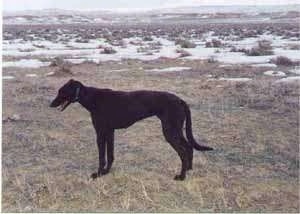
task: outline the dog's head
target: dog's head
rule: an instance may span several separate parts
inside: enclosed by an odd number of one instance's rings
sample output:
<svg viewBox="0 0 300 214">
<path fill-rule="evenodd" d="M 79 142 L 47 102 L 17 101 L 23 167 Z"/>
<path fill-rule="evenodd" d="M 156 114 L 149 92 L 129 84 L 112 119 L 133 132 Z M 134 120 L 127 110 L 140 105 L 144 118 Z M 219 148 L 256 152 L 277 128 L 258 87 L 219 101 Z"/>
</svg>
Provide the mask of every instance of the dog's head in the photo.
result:
<svg viewBox="0 0 300 214">
<path fill-rule="evenodd" d="M 67 108 L 70 104 L 75 102 L 78 101 L 79 97 L 80 90 L 83 85 L 78 81 L 71 79 L 59 89 L 58 93 L 55 99 L 51 102 L 50 107 L 60 107 L 61 112 L 62 111 Z"/>
</svg>

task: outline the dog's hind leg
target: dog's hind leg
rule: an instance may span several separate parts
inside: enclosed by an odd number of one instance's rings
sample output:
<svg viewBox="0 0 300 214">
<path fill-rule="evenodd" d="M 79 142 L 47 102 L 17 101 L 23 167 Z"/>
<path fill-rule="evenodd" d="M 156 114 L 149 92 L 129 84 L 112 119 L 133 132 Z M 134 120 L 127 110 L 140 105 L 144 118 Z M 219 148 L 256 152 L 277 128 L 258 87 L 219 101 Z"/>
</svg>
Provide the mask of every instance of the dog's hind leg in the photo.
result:
<svg viewBox="0 0 300 214">
<path fill-rule="evenodd" d="M 180 133 L 180 129 L 175 128 L 177 127 L 172 127 L 169 121 L 166 121 L 162 120 L 162 127 L 165 138 L 175 150 L 179 156 L 181 160 L 182 164 L 181 170 L 180 174 L 175 176 L 174 179 L 177 180 L 184 180 L 186 176 L 186 172 L 188 167 L 188 155 L 186 150 L 186 146 L 183 143 L 179 133 Z"/>
<path fill-rule="evenodd" d="M 186 140 L 182 135 L 181 139 L 181 143 L 182 141 L 184 145 L 185 146 L 188 157 L 188 165 L 187 170 L 192 170 L 193 160 L 193 147 L 194 146 L 190 145 L 191 144 L 187 141 Z"/>
<path fill-rule="evenodd" d="M 177 132 L 180 137 L 180 141 L 182 146 L 184 146 L 187 154 L 188 162 L 187 170 L 191 170 L 192 169 L 193 159 L 193 145 L 185 139 L 183 132 L 183 125 L 184 121 L 183 117 L 182 119 L 177 117 L 177 121 L 176 126 L 178 131 Z"/>
</svg>

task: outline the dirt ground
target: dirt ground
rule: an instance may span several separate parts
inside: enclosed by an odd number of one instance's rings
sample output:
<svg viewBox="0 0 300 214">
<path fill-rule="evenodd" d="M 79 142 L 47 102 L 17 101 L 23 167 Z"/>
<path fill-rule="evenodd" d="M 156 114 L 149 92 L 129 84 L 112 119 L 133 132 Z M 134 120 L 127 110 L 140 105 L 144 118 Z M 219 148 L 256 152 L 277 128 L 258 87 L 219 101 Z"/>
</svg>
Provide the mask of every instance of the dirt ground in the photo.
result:
<svg viewBox="0 0 300 214">
<path fill-rule="evenodd" d="M 248 77 L 250 68 L 241 66 L 234 69 L 220 68 L 216 65 L 201 61 L 161 60 L 147 62 L 127 60 L 120 63 L 106 62 L 99 65 L 87 63 L 71 67 L 72 74 L 56 73 L 50 77 L 45 74 L 55 71 L 57 67 L 46 67 L 34 69 L 8 68 L 3 69 L 3 75 L 15 75 L 15 79 L 3 80 L 2 163 L 2 212 L 115 212 L 119 211 L 154 212 L 299 212 L 299 84 L 280 84 L 275 82 L 278 77 L 266 77 L 258 68 L 252 75 L 253 80 L 246 82 L 220 81 L 206 76 L 209 72 L 219 68 L 218 75 L 224 73 L 241 77 Z M 177 155 L 163 138 L 159 120 L 153 117 L 139 122 L 127 129 L 115 131 L 115 160 L 111 173 L 94 181 L 89 178 L 90 174 L 96 171 L 98 166 L 98 158 L 96 140 L 89 113 L 78 104 L 73 104 L 62 113 L 49 107 L 50 101 L 54 98 L 59 87 L 71 78 L 82 81 L 86 85 L 127 91 L 143 89 L 168 91 L 176 94 L 185 100 L 190 105 L 192 113 L 193 131 L 196 139 L 205 138 L 214 151 L 203 153 L 194 151 L 194 169 L 189 172 L 185 181 L 174 181 L 173 177 L 180 169 L 180 161 Z M 190 71 L 158 73 L 146 71 L 153 68 L 170 66 L 186 66 L 193 67 Z M 38 77 L 26 77 L 25 73 L 36 73 Z"/>
</svg>

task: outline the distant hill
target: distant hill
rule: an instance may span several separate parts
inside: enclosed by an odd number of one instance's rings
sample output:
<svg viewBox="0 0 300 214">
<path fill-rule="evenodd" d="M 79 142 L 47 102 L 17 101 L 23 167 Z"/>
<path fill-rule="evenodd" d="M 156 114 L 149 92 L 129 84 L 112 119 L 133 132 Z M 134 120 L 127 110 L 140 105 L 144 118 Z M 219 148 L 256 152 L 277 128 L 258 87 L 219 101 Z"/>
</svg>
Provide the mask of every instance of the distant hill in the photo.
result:
<svg viewBox="0 0 300 214">
<path fill-rule="evenodd" d="M 67 15 L 96 15 L 105 14 L 124 13 L 131 14 L 129 13 L 150 14 L 177 13 L 187 14 L 192 13 L 202 14 L 213 13 L 244 13 L 248 14 L 265 13 L 281 12 L 296 11 L 300 11 L 300 4 L 292 4 L 290 5 L 243 5 L 221 6 L 195 6 L 191 7 L 189 6 L 183 7 L 167 8 L 143 10 L 132 9 L 122 9 L 118 8 L 114 9 L 97 9 L 89 11 L 85 10 L 68 10 L 52 8 L 48 9 L 38 10 L 12 11 L 3 11 L 3 16 L 33 15 L 40 16 L 47 15 L 45 16 L 62 14 Z"/>
<path fill-rule="evenodd" d="M 300 11 L 300 4 L 295 4 L 297 5 L 260 5 L 256 6 L 250 5 L 244 5 L 222 6 L 199 6 L 187 7 L 167 8 L 154 10 L 151 12 L 162 13 L 214 13 L 245 13 L 249 14 L 256 13 L 264 13 L 281 12 L 296 11 Z"/>
</svg>

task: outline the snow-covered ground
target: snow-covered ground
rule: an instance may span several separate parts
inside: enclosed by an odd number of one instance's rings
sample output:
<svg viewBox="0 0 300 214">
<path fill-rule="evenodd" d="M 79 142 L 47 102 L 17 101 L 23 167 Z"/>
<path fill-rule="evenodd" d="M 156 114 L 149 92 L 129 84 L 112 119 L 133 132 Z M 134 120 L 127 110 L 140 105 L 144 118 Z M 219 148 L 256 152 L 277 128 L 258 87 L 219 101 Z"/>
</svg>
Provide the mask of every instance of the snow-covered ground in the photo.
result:
<svg viewBox="0 0 300 214">
<path fill-rule="evenodd" d="M 277 71 L 269 70 L 270 71 L 265 71 L 264 74 L 270 76 L 272 76 L 283 77 L 287 75 L 285 73 L 281 71 Z"/>
<path fill-rule="evenodd" d="M 192 68 L 188 67 L 167 67 L 169 68 L 155 69 L 148 70 L 146 71 L 153 72 L 167 72 L 182 71 L 189 70 Z"/>
<path fill-rule="evenodd" d="M 42 62 L 36 59 L 22 59 L 18 61 L 3 61 L 2 64 L 3 67 L 17 67 L 32 68 L 36 68 L 44 66 L 46 66 L 50 65 L 50 62 Z"/>
<path fill-rule="evenodd" d="M 9 75 L 5 75 L 7 76 L 2 76 L 2 80 L 10 80 L 15 78 L 16 77 Z"/>
<path fill-rule="evenodd" d="M 209 33 L 204 35 L 202 39 L 196 39 L 192 41 L 197 45 L 193 48 L 182 48 L 173 41 L 165 38 L 153 37 L 153 41 L 143 41 L 143 39 L 138 37 L 123 39 L 124 46 L 114 46 L 106 42 L 104 38 L 93 39 L 86 43 L 76 42 L 75 38 L 67 42 L 55 42 L 44 40 L 25 41 L 21 39 L 7 40 L 3 40 L 3 56 L 17 57 L 21 60 L 15 61 L 3 61 L 3 67 L 36 67 L 49 65 L 49 62 L 41 62 L 34 58 L 52 58 L 61 56 L 74 63 L 81 63 L 87 60 L 95 62 L 106 61 L 110 60 L 119 61 L 123 59 L 128 59 L 151 60 L 161 57 L 176 58 L 180 58 L 180 53 L 176 50 L 180 49 L 187 52 L 191 55 L 183 58 L 188 60 L 201 59 L 213 59 L 221 63 L 230 64 L 250 64 L 254 66 L 276 67 L 277 66 L 269 61 L 278 56 L 284 56 L 295 61 L 300 61 L 300 51 L 287 49 L 287 45 L 299 45 L 299 41 L 297 41 L 293 38 L 289 39 L 269 34 L 263 34 L 256 38 L 247 38 L 237 41 L 228 39 L 226 40 L 219 39 L 225 46 L 218 48 L 207 48 L 204 41 L 210 41 L 215 37 Z M 271 41 L 274 53 L 273 55 L 259 56 L 248 56 L 242 52 L 230 52 L 230 46 L 234 46 L 240 48 L 251 48 L 257 45 L 257 42 L 264 39 Z M 111 47 L 117 52 L 113 54 L 102 54 L 103 47 Z M 148 48 L 154 43 L 160 44 L 154 49 Z M 139 51 L 140 48 L 144 48 L 149 51 Z M 26 60 L 21 58 L 26 56 Z"/>
<path fill-rule="evenodd" d="M 282 78 L 276 81 L 278 83 L 288 83 L 299 82 L 300 84 L 300 76 L 294 76 L 290 77 Z"/>
</svg>

